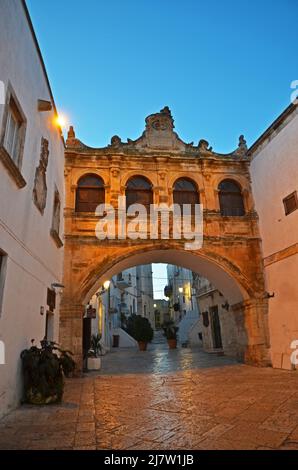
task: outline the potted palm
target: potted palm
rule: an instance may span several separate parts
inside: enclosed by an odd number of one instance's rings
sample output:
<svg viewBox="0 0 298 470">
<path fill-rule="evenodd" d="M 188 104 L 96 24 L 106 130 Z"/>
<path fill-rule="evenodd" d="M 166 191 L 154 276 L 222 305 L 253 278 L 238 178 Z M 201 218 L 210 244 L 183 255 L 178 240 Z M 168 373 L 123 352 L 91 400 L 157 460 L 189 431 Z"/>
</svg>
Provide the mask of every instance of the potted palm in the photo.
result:
<svg viewBox="0 0 298 470">
<path fill-rule="evenodd" d="M 101 335 L 99 334 L 95 334 L 97 335 L 92 335 L 91 340 L 91 347 L 88 353 L 88 362 L 87 360 L 88 366 L 88 370 L 100 370 L 101 366 L 101 360 L 100 356 L 102 352 L 102 347 L 100 342 L 101 340 Z"/>
<path fill-rule="evenodd" d="M 175 349 L 177 346 L 177 340 L 178 336 L 177 333 L 179 329 L 172 320 L 170 320 L 163 323 L 163 333 L 167 340 L 168 341 L 169 349 Z"/>
<path fill-rule="evenodd" d="M 129 317 L 128 321 L 128 325 L 127 332 L 138 342 L 140 351 L 146 351 L 148 342 L 152 342 L 154 332 L 147 318 L 143 317 L 139 315 L 134 314 Z"/>
<path fill-rule="evenodd" d="M 21 352 L 22 367 L 24 382 L 24 401 L 31 404 L 42 405 L 61 402 L 64 390 L 64 376 L 71 377 L 75 368 L 75 363 L 72 358 L 72 354 L 70 351 L 62 350 L 56 343 L 48 341 L 45 339 L 40 342 L 40 347 L 34 346 L 34 340 L 31 340 L 31 347 Z"/>
</svg>

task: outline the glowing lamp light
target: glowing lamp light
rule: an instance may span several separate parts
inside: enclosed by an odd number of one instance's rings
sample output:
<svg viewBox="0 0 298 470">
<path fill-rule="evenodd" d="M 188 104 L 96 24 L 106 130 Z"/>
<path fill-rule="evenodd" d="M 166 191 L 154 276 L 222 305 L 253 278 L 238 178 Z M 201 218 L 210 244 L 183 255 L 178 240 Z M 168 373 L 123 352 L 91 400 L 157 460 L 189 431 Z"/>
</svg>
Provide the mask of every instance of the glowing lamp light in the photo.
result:
<svg viewBox="0 0 298 470">
<path fill-rule="evenodd" d="M 179 289 L 179 293 L 183 293 L 183 288 L 181 287 L 179 287 L 178 291 Z"/>
<path fill-rule="evenodd" d="M 154 308 L 158 307 L 157 306 L 157 304 L 154 304 Z"/>
<path fill-rule="evenodd" d="M 106 281 L 105 281 L 103 285 L 104 289 L 106 289 L 107 290 L 110 286 L 110 281 L 108 280 Z"/>
<path fill-rule="evenodd" d="M 66 127 L 67 123 L 67 121 L 65 117 L 66 116 L 64 116 L 60 114 L 56 116 L 55 120 L 55 124 L 62 129 Z"/>
</svg>

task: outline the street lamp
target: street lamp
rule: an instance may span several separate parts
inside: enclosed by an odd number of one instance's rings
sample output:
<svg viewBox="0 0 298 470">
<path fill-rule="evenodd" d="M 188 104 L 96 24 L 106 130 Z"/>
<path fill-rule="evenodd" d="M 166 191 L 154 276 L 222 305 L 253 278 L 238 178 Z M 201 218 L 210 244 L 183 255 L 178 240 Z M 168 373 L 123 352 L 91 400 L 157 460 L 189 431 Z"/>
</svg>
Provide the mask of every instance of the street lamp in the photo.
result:
<svg viewBox="0 0 298 470">
<path fill-rule="evenodd" d="M 179 289 L 178 287 L 179 293 L 183 293 L 183 287 L 179 287 Z"/>
<path fill-rule="evenodd" d="M 104 282 L 103 285 L 104 289 L 107 290 L 109 289 L 110 285 L 110 281 L 108 280 Z"/>
</svg>

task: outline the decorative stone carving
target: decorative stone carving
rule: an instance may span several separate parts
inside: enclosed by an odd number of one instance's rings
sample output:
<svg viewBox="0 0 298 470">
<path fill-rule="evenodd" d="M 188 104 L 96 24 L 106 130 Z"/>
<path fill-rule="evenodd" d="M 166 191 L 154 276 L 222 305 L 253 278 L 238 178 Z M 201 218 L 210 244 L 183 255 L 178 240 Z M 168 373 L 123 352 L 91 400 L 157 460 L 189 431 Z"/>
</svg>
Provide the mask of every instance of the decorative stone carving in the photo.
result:
<svg viewBox="0 0 298 470">
<path fill-rule="evenodd" d="M 119 168 L 112 168 L 111 171 L 112 176 L 115 178 L 116 178 L 118 177 L 120 172 Z"/>
<path fill-rule="evenodd" d="M 36 206 L 43 216 L 46 205 L 47 191 L 46 176 L 46 172 L 48 164 L 49 150 L 49 144 L 48 140 L 42 137 L 41 142 L 41 148 L 39 165 L 36 169 L 35 176 L 33 194 L 33 199 Z"/>
<path fill-rule="evenodd" d="M 111 140 L 111 144 L 109 144 L 113 147 L 117 147 L 120 146 L 122 142 L 121 143 L 121 138 L 118 136 L 116 135 L 112 137 Z"/>
<path fill-rule="evenodd" d="M 159 149 L 179 150 L 185 152 L 187 146 L 173 130 L 174 128 L 174 121 L 172 117 L 170 109 L 166 106 L 158 113 L 149 115 L 145 120 L 146 126 L 145 130 L 140 138 L 134 141 L 127 139 L 128 144 L 138 149 L 148 148 Z"/>
<path fill-rule="evenodd" d="M 240 135 L 239 140 L 238 148 L 237 149 L 234 153 L 235 155 L 240 156 L 245 156 L 247 152 L 247 146 L 246 141 L 243 135 Z"/>
<path fill-rule="evenodd" d="M 80 140 L 76 138 L 75 132 L 73 126 L 70 126 L 69 129 L 67 136 L 66 145 L 67 147 L 78 148 L 84 148 L 86 147 Z"/>
<path fill-rule="evenodd" d="M 196 157 L 200 159 L 207 157 L 212 157 L 218 159 L 227 158 L 247 158 L 247 149 L 246 142 L 242 134 L 239 138 L 239 144 L 237 149 L 227 154 L 216 153 L 205 139 L 200 139 L 197 146 L 193 142 L 187 143 L 182 140 L 174 130 L 174 120 L 168 106 L 166 106 L 158 112 L 147 116 L 145 120 L 145 129 L 141 136 L 135 140 L 128 138 L 124 143 L 118 135 L 114 135 L 111 139 L 110 143 L 105 147 L 95 149 L 87 146 L 78 139 L 77 139 L 72 125 L 70 126 L 67 137 L 66 144 L 67 148 L 75 151 L 81 149 L 85 152 L 94 154 L 95 150 L 100 153 L 107 151 L 108 158 L 117 159 L 119 155 L 138 154 L 139 152 L 154 151 L 158 150 L 160 153 L 158 157 L 154 156 L 155 159 L 165 155 L 163 152 L 180 155 L 178 157 Z"/>
<path fill-rule="evenodd" d="M 204 152 L 212 153 L 212 147 L 209 147 L 209 142 L 203 139 L 202 138 L 199 142 L 198 147 L 199 151 Z"/>
</svg>

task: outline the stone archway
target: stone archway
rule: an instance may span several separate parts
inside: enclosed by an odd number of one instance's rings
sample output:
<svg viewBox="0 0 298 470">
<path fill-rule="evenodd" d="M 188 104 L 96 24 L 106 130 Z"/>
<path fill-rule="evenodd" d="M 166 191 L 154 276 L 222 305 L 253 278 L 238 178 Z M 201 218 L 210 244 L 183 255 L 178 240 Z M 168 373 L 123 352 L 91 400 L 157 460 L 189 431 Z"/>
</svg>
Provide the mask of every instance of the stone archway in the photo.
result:
<svg viewBox="0 0 298 470">
<path fill-rule="evenodd" d="M 245 332 L 246 344 L 240 344 L 245 362 L 260 365 L 269 365 L 269 342 L 267 322 L 268 303 L 265 288 L 261 243 L 250 183 L 249 162 L 245 141 L 241 135 L 238 148 L 229 154 L 224 155 L 214 152 L 206 140 L 200 140 L 198 145 L 184 143 L 173 130 L 174 122 L 168 107 L 146 118 L 146 128 L 139 140 L 123 142 L 115 135 L 107 147 L 96 149 L 88 147 L 75 137 L 75 133 L 71 127 L 66 143 L 65 162 L 66 204 L 65 211 L 65 248 L 64 282 L 65 288 L 60 309 L 60 340 L 63 346 L 73 351 L 79 364 L 81 360 L 82 344 L 82 325 L 83 305 L 103 281 L 120 271 L 137 264 L 159 261 L 184 266 L 210 279 L 227 297 L 237 319 L 237 326 Z M 90 172 L 100 176 L 105 184 L 105 201 L 118 211 L 118 197 L 124 195 L 127 180 L 134 175 L 143 175 L 153 183 L 153 203 L 171 205 L 173 201 L 173 184 L 179 177 L 190 178 L 195 182 L 204 208 L 203 229 L 203 247 L 196 250 L 185 250 L 185 239 L 150 240 L 150 225 L 146 239 L 107 239 L 100 241 L 95 237 L 95 229 L 98 218 L 91 212 L 77 213 L 75 207 L 77 182 L 81 176 Z M 218 193 L 218 183 L 225 178 L 233 179 L 240 185 L 243 198 L 245 213 L 240 216 L 223 216 L 220 212 Z"/>
<path fill-rule="evenodd" d="M 132 246 L 118 248 L 110 242 L 105 243 L 98 243 L 75 246 L 75 241 L 71 250 L 72 256 L 72 267 L 66 285 L 71 286 L 65 290 L 61 306 L 61 315 L 60 338 L 63 345 L 74 352 L 78 365 L 81 361 L 82 345 L 82 319 L 85 305 L 91 297 L 107 279 L 121 271 L 136 265 L 157 262 L 174 263 L 198 273 L 209 279 L 224 295 L 228 300 L 231 307 L 232 314 L 238 316 L 237 321 L 239 333 L 239 354 L 246 363 L 258 365 L 269 365 L 269 343 L 267 323 L 267 300 L 263 294 L 263 289 L 256 289 L 255 279 L 247 277 L 248 273 L 243 271 L 229 258 L 223 257 L 219 250 L 210 252 L 207 248 L 196 251 L 185 250 L 180 242 L 162 242 L 158 241 L 145 243 L 138 247 Z M 85 261 L 81 260 L 86 256 Z"/>
</svg>

